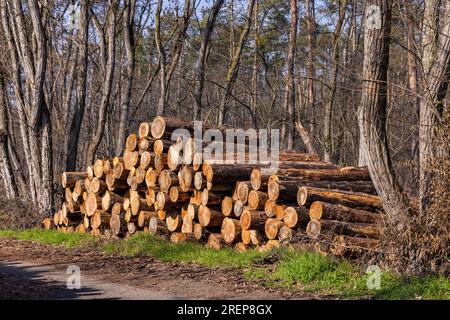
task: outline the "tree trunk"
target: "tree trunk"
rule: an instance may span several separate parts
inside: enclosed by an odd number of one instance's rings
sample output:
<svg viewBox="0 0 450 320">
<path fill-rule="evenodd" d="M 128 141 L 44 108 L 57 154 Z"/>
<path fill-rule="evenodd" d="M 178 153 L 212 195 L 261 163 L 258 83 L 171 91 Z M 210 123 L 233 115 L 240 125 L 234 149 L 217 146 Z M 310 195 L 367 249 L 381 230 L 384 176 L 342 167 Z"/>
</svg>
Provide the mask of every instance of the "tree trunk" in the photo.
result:
<svg viewBox="0 0 450 320">
<path fill-rule="evenodd" d="M 307 103 L 306 107 L 311 113 L 311 119 L 309 131 L 314 136 L 315 128 L 315 91 L 314 87 L 315 71 L 316 30 L 315 11 L 315 0 L 306 0 L 306 20 L 307 34 L 308 52 L 306 66 L 307 71 L 306 80 L 306 87 Z"/>
<path fill-rule="evenodd" d="M 81 2 L 80 13 L 78 42 L 79 48 L 78 47 L 77 84 L 76 92 L 77 100 L 73 117 L 70 126 L 67 150 L 66 169 L 68 171 L 74 171 L 76 168 L 76 163 L 78 152 L 78 144 L 80 132 L 86 104 L 87 77 L 88 57 L 88 34 L 89 24 L 88 15 L 89 9 L 88 0 L 82 0 Z"/>
<path fill-rule="evenodd" d="M 207 57 L 207 50 L 210 38 L 214 28 L 215 21 L 222 6 L 225 0 L 216 0 L 213 5 L 208 15 L 206 25 L 204 29 L 201 33 L 202 35 L 201 39 L 200 52 L 194 68 L 195 70 L 195 78 L 194 101 L 195 99 L 194 108 L 194 120 L 201 120 L 202 102 L 202 98 L 204 85 L 205 75 L 205 69 Z"/>
<path fill-rule="evenodd" d="M 339 43 L 341 36 L 341 34 L 344 23 L 347 7 L 349 0 L 339 1 L 339 18 L 333 34 L 333 50 L 332 57 L 333 65 L 331 73 L 331 79 L 330 90 L 327 104 L 325 106 L 325 111 L 323 129 L 324 153 L 324 161 L 328 161 L 335 160 L 332 136 L 333 112 L 333 108 L 335 100 L 337 87 L 337 80 L 339 69 L 339 61 L 340 57 L 339 50 Z"/>
<path fill-rule="evenodd" d="M 391 22 L 391 3 L 387 0 L 370 0 L 367 5 L 375 5 L 379 7 L 381 12 L 380 17 L 381 29 L 375 28 L 367 20 L 365 30 L 363 76 L 364 81 L 362 99 L 358 112 L 358 120 L 362 145 L 362 151 L 367 155 L 368 168 L 375 187 L 381 199 L 386 212 L 393 221 L 405 220 L 410 214 L 410 208 L 407 200 L 394 174 L 388 146 L 386 126 L 387 92 L 387 75 L 389 63 L 389 49 Z"/>
<path fill-rule="evenodd" d="M 444 100 L 447 92 L 450 76 L 450 2 L 446 1 L 441 28 L 439 22 L 440 0 L 434 0 L 426 2 L 424 15 L 422 44 L 423 48 L 423 94 L 420 105 L 419 150 L 421 210 L 424 214 L 433 202 L 433 197 L 440 193 L 443 198 L 448 198 L 448 191 L 446 191 L 447 197 L 437 190 L 438 180 L 443 179 L 448 175 L 449 148 L 448 135 L 449 118 L 448 109 L 444 107 Z"/>
<path fill-rule="evenodd" d="M 2 73 L 0 76 L 0 171 L 2 175 L 2 180 L 7 199 L 11 199 L 18 196 L 18 189 L 14 178 L 13 171 L 9 155 L 9 149 L 10 135 L 8 125 L 9 120 L 8 118 L 6 93 L 5 80 Z"/>
<path fill-rule="evenodd" d="M 247 12 L 246 19 L 246 23 L 240 37 L 239 45 L 235 50 L 233 46 L 234 53 L 232 59 L 228 72 L 224 91 L 225 90 L 224 94 L 220 103 L 220 110 L 218 125 L 223 125 L 227 120 L 227 107 L 228 99 L 232 91 L 238 75 L 241 56 L 250 30 L 252 19 L 253 9 L 255 0 L 248 0 Z"/>
<path fill-rule="evenodd" d="M 283 107 L 286 114 L 281 128 L 282 144 L 284 146 L 286 145 L 288 150 L 293 149 L 294 137 L 295 118 L 294 114 L 295 110 L 295 92 L 294 85 L 295 63 L 295 57 L 297 34 L 298 17 L 297 0 L 291 0 L 290 3 L 291 19 L 289 37 L 288 52 L 286 62 L 285 91 L 284 102 Z M 287 136 L 287 142 L 283 139 Z"/>
<path fill-rule="evenodd" d="M 118 1 L 117 0 L 113 0 L 108 10 L 106 26 L 106 32 L 108 40 L 108 44 L 107 57 L 103 57 L 101 62 L 104 75 L 104 84 L 102 90 L 102 98 L 100 103 L 98 120 L 93 138 L 89 145 L 87 150 L 85 164 L 92 163 L 94 159 L 104 133 L 107 116 L 107 112 L 110 104 L 110 98 L 112 90 L 113 78 L 115 67 L 115 42 L 116 20 L 116 13 Z"/>
<path fill-rule="evenodd" d="M 123 29 L 124 44 L 126 55 L 126 70 L 123 76 L 123 80 L 122 99 L 120 109 L 118 135 L 115 147 L 115 155 L 122 155 L 128 124 L 128 116 L 130 108 L 133 81 L 134 77 L 135 59 L 134 23 L 135 5 L 136 0 L 126 0 L 125 5 L 123 19 Z"/>
</svg>

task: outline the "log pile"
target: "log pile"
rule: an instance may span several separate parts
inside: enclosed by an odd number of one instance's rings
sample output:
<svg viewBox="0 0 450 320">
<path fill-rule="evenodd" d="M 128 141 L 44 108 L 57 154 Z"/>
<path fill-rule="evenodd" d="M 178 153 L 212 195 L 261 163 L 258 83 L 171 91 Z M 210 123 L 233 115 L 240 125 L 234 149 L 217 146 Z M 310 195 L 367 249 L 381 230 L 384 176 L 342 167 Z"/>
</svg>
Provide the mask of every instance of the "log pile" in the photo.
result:
<svg viewBox="0 0 450 320">
<path fill-rule="evenodd" d="M 239 251 L 244 251 L 251 247 L 267 250 L 295 240 L 297 234 L 305 234 L 311 239 L 320 239 L 323 234 L 333 235 L 332 253 L 339 255 L 354 255 L 364 248 L 375 248 L 381 235 L 383 217 L 381 204 L 367 170 L 363 168 L 337 168 L 334 164 L 320 161 L 317 155 L 284 151 L 280 152 L 276 170 L 271 172 L 262 165 L 220 163 L 202 159 L 201 150 L 197 150 L 194 138 L 179 138 L 175 141 L 170 140 L 174 130 L 181 128 L 193 133 L 194 123 L 170 118 L 156 117 L 153 121 L 141 123 L 137 134 L 132 133 L 127 138 L 123 155 L 110 158 L 98 159 L 83 172 L 64 172 L 60 183 L 65 190 L 62 208 L 54 213 L 53 219 L 45 219 L 42 226 L 48 229 L 55 228 L 63 232 L 89 232 L 95 236 L 116 237 L 126 238 L 139 231 L 161 236 L 173 242 L 196 241 L 204 243 L 207 247 L 216 249 L 233 246 Z M 202 130 L 213 128 L 224 132 L 225 128 L 209 126 Z"/>
</svg>

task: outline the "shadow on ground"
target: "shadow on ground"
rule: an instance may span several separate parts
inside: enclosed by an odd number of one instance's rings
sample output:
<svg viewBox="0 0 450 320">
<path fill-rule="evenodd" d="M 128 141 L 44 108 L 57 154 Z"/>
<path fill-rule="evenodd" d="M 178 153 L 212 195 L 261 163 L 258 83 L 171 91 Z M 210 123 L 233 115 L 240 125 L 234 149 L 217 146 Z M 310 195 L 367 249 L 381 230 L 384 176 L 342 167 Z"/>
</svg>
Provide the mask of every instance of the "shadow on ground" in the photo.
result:
<svg viewBox="0 0 450 320">
<path fill-rule="evenodd" d="M 0 262 L 0 300 L 32 300 L 79 299 L 102 299 L 103 290 L 82 286 L 82 289 L 67 289 L 65 281 L 57 281 L 46 279 L 45 275 L 46 271 L 37 267 L 29 266 L 24 266 L 20 264 L 7 262 Z M 110 297 L 107 299 L 120 299 L 118 298 Z M 63 277 L 69 276 L 64 274 Z"/>
</svg>

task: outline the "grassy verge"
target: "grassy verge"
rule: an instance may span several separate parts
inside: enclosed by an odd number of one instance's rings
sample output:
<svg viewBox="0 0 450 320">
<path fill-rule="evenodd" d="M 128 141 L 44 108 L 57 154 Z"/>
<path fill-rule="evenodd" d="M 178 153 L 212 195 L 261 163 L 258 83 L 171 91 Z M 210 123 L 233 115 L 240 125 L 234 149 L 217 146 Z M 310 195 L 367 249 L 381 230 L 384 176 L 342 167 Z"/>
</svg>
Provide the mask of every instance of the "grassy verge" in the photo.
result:
<svg viewBox="0 0 450 320">
<path fill-rule="evenodd" d="M 267 253 L 260 253 L 254 250 L 250 250 L 245 253 L 239 253 L 231 249 L 216 251 L 194 243 L 173 244 L 147 234 L 139 233 L 126 241 L 120 240 L 109 242 L 101 242 L 89 235 L 73 233 L 67 234 L 39 229 L 29 229 L 22 231 L 0 230 L 0 237 L 5 237 L 26 240 L 32 240 L 43 243 L 63 245 L 67 247 L 88 246 L 99 246 L 104 252 L 128 256 L 150 256 L 163 261 L 176 262 L 189 262 L 211 267 L 217 266 L 235 268 L 242 270 L 247 278 L 260 281 L 264 286 L 281 287 L 286 287 L 308 291 L 313 291 L 345 298 L 371 297 L 377 299 L 450 299 L 450 280 L 443 277 L 414 277 L 400 276 L 387 272 L 381 272 L 380 290 L 369 290 L 366 285 L 369 275 L 365 273 L 365 267 L 313 253 L 286 249 L 281 249 Z M 263 263 L 271 260 L 273 264 Z"/>
</svg>

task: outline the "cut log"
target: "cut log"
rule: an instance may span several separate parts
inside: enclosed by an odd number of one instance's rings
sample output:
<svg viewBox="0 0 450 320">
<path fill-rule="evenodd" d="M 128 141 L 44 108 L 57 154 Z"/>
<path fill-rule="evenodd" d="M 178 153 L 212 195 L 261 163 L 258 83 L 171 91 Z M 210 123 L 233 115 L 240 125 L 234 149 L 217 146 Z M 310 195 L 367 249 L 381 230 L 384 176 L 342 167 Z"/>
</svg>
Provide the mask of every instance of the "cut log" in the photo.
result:
<svg viewBox="0 0 450 320">
<path fill-rule="evenodd" d="M 152 217 L 159 218 L 158 215 L 159 214 L 155 211 L 148 211 L 142 210 L 139 212 L 138 221 L 138 226 L 142 228 L 149 225 L 150 220 Z"/>
<path fill-rule="evenodd" d="M 86 202 L 86 215 L 89 217 L 93 216 L 96 211 L 96 210 L 101 209 L 101 198 L 97 195 L 99 194 L 94 193 L 90 192 L 92 193 L 89 193 Z"/>
<path fill-rule="evenodd" d="M 146 171 L 145 182 L 148 188 L 152 188 L 156 186 L 157 182 L 157 179 L 158 175 L 156 171 L 151 168 L 150 168 Z"/>
<path fill-rule="evenodd" d="M 128 136 L 125 143 L 125 147 L 127 151 L 131 151 L 131 152 L 135 151 L 138 147 L 138 139 L 136 135 L 136 134 L 133 133 L 129 135 Z"/>
<path fill-rule="evenodd" d="M 190 198 L 190 194 L 181 190 L 181 187 L 177 186 L 171 186 L 169 190 L 169 197 L 171 202 L 175 202 L 184 203 L 188 202 Z M 187 191 L 191 191 L 193 190 L 189 190 Z"/>
<path fill-rule="evenodd" d="M 115 179 L 125 181 L 129 174 L 129 170 L 125 168 L 125 167 L 124 163 L 120 162 L 119 162 L 115 164 L 114 163 L 114 168 L 113 170 Z"/>
<path fill-rule="evenodd" d="M 46 218 L 42 221 L 41 225 L 42 223 L 43 228 L 45 228 L 47 230 L 51 230 L 55 228 L 55 226 L 53 222 L 50 218 Z"/>
<path fill-rule="evenodd" d="M 189 166 L 182 166 L 181 170 L 178 173 L 178 183 L 182 191 L 186 192 L 190 189 L 192 185 L 193 175 L 193 171 L 191 167 Z"/>
<path fill-rule="evenodd" d="M 97 229 L 101 227 L 102 226 L 109 226 L 111 215 L 111 214 L 105 211 L 101 210 L 96 210 L 93 216 L 92 217 L 92 227 L 93 229 Z"/>
<path fill-rule="evenodd" d="M 243 253 L 247 251 L 247 245 L 242 242 L 237 242 L 235 246 L 235 250 L 238 252 Z"/>
<path fill-rule="evenodd" d="M 76 181 L 85 179 L 87 177 L 87 173 L 85 172 L 64 172 L 61 177 L 61 184 L 63 188 L 73 188 L 75 185 Z"/>
<path fill-rule="evenodd" d="M 265 234 L 262 232 L 258 230 L 250 230 L 250 238 L 252 245 L 261 245 L 265 240 Z"/>
<path fill-rule="evenodd" d="M 221 212 L 217 210 L 211 209 L 204 205 L 200 205 L 199 209 L 198 210 L 198 220 L 201 226 L 206 227 L 217 227 L 222 225 L 223 218 L 224 218 Z"/>
<path fill-rule="evenodd" d="M 233 219 L 226 217 L 228 218 L 224 218 L 222 224 L 221 229 L 221 233 L 225 242 L 228 244 L 233 244 L 239 241 L 240 235 L 242 229 L 239 220 Z"/>
<path fill-rule="evenodd" d="M 268 199 L 265 203 L 264 210 L 267 216 L 269 217 L 273 217 L 275 215 L 275 211 L 276 201 Z"/>
<path fill-rule="evenodd" d="M 214 186 L 214 184 L 218 184 L 229 183 L 231 179 L 231 181 L 248 181 L 250 177 L 252 171 L 254 167 L 247 165 L 234 164 L 230 165 L 226 164 L 209 164 L 208 161 L 205 161 L 202 166 L 202 170 L 208 182 L 211 182 Z"/>
<path fill-rule="evenodd" d="M 158 180 L 158 184 L 162 192 L 168 193 L 171 185 L 178 185 L 178 179 L 177 174 L 173 173 L 168 170 L 163 170 L 159 175 Z"/>
<path fill-rule="evenodd" d="M 310 206 L 315 201 L 321 201 L 334 204 L 340 204 L 352 208 L 358 208 L 373 211 L 382 211 L 382 205 L 379 197 L 373 195 L 362 193 L 355 193 L 337 190 L 331 190 L 309 187 L 299 187 L 297 195 L 297 203 L 301 206 L 305 205 Z"/>
<path fill-rule="evenodd" d="M 101 205 L 103 210 L 107 211 L 117 202 L 123 203 L 124 199 L 123 197 L 118 195 L 114 193 L 109 191 L 105 191 L 105 193 L 102 198 L 101 201 Z"/>
<path fill-rule="evenodd" d="M 268 218 L 265 223 L 265 233 L 268 239 L 275 239 L 280 229 L 284 224 L 283 222 L 277 219 L 269 218 Z"/>
<path fill-rule="evenodd" d="M 183 221 L 181 231 L 183 233 L 193 233 L 193 221 L 190 216 L 187 215 L 183 217 L 182 220 Z"/>
<path fill-rule="evenodd" d="M 199 223 L 194 223 L 193 231 L 195 239 L 198 241 L 207 241 L 208 237 L 210 233 L 207 229 L 202 227 Z"/>
<path fill-rule="evenodd" d="M 148 211 L 152 211 L 153 208 L 147 204 L 147 203 L 146 199 L 141 198 L 139 195 L 138 196 L 130 197 L 130 206 L 132 214 L 133 215 L 137 215 L 141 210 Z"/>
<path fill-rule="evenodd" d="M 106 182 L 96 177 L 95 177 L 91 180 L 90 185 L 90 191 L 93 193 L 103 194 L 107 189 L 107 187 Z"/>
<path fill-rule="evenodd" d="M 233 212 L 235 216 L 239 218 L 241 215 L 245 206 L 245 205 L 242 201 L 238 200 L 236 201 L 235 202 L 233 208 Z"/>
<path fill-rule="evenodd" d="M 260 210 L 258 211 L 264 210 L 265 204 L 266 202 L 269 198 L 267 194 L 267 193 L 261 191 L 251 190 L 248 195 L 248 205 L 251 209 Z"/>
<path fill-rule="evenodd" d="M 225 216 L 229 216 L 231 213 L 233 209 L 234 205 L 232 198 L 228 196 L 225 196 L 222 201 L 221 208 L 222 214 Z"/>
<path fill-rule="evenodd" d="M 167 229 L 172 232 L 177 232 L 181 231 L 182 224 L 182 220 L 181 216 L 175 213 L 168 213 L 166 216 L 166 221 Z"/>
<path fill-rule="evenodd" d="M 243 201 L 241 202 L 246 203 L 248 199 L 249 191 L 251 188 L 251 183 L 248 181 L 241 181 L 237 183 L 236 189 L 238 200 Z"/>
<path fill-rule="evenodd" d="M 317 238 L 323 230 L 340 235 L 346 235 L 360 237 L 365 237 L 370 238 L 379 239 L 381 233 L 381 229 L 375 225 L 369 224 L 356 223 L 344 222 L 333 220 L 323 220 L 317 221 L 319 220 L 311 220 L 308 224 L 307 231 L 306 229 L 308 235 L 313 238 Z"/>
<path fill-rule="evenodd" d="M 332 246 L 330 250 L 332 254 L 338 256 L 342 256 L 348 258 L 356 258 L 368 253 L 371 249 L 372 250 L 376 249 L 379 244 L 378 240 L 366 238 L 356 237 L 352 237 L 341 235 L 339 235 L 334 237 Z"/>
<path fill-rule="evenodd" d="M 290 228 L 299 227 L 305 229 L 310 219 L 309 218 L 309 212 L 307 208 L 305 207 L 291 206 L 289 206 L 285 208 L 283 221 L 286 226 Z"/>
<path fill-rule="evenodd" d="M 288 241 L 292 239 L 294 232 L 293 230 L 285 225 L 283 226 L 282 226 L 278 232 L 278 240 L 282 242 Z"/>
<path fill-rule="evenodd" d="M 226 245 L 226 243 L 222 234 L 218 233 L 212 233 L 208 236 L 208 240 L 206 245 L 207 247 L 212 249 L 219 250 Z"/>
<path fill-rule="evenodd" d="M 384 221 L 384 215 L 367 211 L 355 209 L 336 204 L 331 204 L 323 202 L 317 201 L 311 204 L 309 211 L 309 215 L 310 219 L 321 220 L 319 219 L 335 220 L 347 222 L 370 223 L 380 223 Z"/>
<path fill-rule="evenodd" d="M 94 170 L 94 174 L 96 178 L 101 179 L 105 177 L 106 176 L 106 172 L 104 170 L 104 163 L 102 159 L 97 159 L 94 164 L 93 168 Z"/>
<path fill-rule="evenodd" d="M 264 211 L 259 211 L 245 208 L 243 211 L 240 218 L 240 222 L 242 229 L 245 229 L 264 230 L 267 217 Z"/>
<path fill-rule="evenodd" d="M 149 221 L 148 228 L 150 234 L 157 235 L 162 235 L 167 234 L 170 232 L 168 231 L 166 223 L 162 220 L 160 219 L 155 217 L 151 217 Z"/>
</svg>

